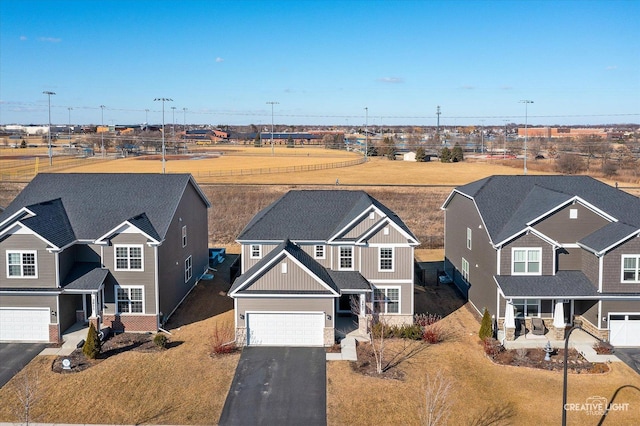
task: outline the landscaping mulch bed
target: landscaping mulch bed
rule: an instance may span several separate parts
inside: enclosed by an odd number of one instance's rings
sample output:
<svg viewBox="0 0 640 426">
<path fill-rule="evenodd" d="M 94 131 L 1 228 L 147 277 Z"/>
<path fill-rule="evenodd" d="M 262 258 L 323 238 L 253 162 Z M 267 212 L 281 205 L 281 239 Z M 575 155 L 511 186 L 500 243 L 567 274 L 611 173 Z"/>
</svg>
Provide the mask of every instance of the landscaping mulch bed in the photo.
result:
<svg viewBox="0 0 640 426">
<path fill-rule="evenodd" d="M 65 374 L 83 371 L 93 366 L 110 357 L 126 351 L 149 352 L 156 352 L 164 350 L 153 343 L 154 334 L 140 333 L 122 333 L 112 336 L 102 343 L 102 347 L 101 352 L 96 360 L 91 360 L 84 355 L 81 348 L 76 349 L 70 355 L 64 356 L 59 356 L 52 362 L 52 371 Z M 66 370 L 63 366 L 63 362 L 66 358 L 70 361 L 70 368 Z"/>
<path fill-rule="evenodd" d="M 353 371 L 368 376 L 384 379 L 390 379 L 403 381 L 405 377 L 405 373 L 401 370 L 395 367 L 387 369 L 381 373 L 376 372 L 376 359 L 370 343 L 365 343 L 357 342 L 356 350 L 357 352 L 357 361 L 350 362 Z M 387 359 L 390 355 L 388 349 L 385 349 Z M 383 370 L 385 367 L 385 363 L 383 363 Z"/>
<path fill-rule="evenodd" d="M 542 369 L 552 371 L 563 371 L 564 367 L 564 349 L 557 349 L 550 355 L 551 361 L 545 361 L 545 351 L 541 348 L 532 348 L 528 349 L 520 349 L 502 350 L 490 358 L 497 364 Z M 569 349 L 567 363 L 569 372 L 577 374 L 595 374 L 608 372 L 609 368 L 607 364 L 603 363 L 593 363 L 588 361 L 578 352 L 574 349 Z"/>
</svg>

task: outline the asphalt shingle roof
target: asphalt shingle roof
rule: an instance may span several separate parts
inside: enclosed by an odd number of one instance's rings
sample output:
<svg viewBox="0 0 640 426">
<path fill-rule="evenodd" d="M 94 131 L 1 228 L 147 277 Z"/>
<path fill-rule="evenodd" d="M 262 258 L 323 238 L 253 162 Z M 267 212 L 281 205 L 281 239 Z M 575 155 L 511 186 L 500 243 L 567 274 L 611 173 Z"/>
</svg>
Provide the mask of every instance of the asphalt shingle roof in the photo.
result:
<svg viewBox="0 0 640 426">
<path fill-rule="evenodd" d="M 62 284 L 65 290 L 99 290 L 99 289 L 110 271 L 101 267 L 100 263 L 90 262 L 76 262 L 65 278 L 65 280 Z"/>
<path fill-rule="evenodd" d="M 493 276 L 504 294 L 506 298 L 530 297 L 539 298 L 560 298 L 583 297 L 593 297 L 598 296 L 597 289 L 581 271 L 560 271 L 555 275 L 529 276 Z"/>
<path fill-rule="evenodd" d="M 93 240 L 99 238 L 125 221 L 130 220 L 146 232 L 159 240 L 164 239 L 174 213 L 185 189 L 192 179 L 189 174 L 147 174 L 125 173 L 120 174 L 79 173 L 75 174 L 38 174 L 0 215 L 1 222 L 22 208 L 29 206 L 38 216 L 24 221 L 50 237 L 52 243 L 62 247 L 70 239 Z M 204 203 L 209 206 L 208 200 L 201 194 Z"/>
<path fill-rule="evenodd" d="M 280 241 L 287 237 L 292 240 L 321 241 L 327 241 L 369 207 L 374 205 L 388 215 L 390 219 L 414 238 L 416 238 L 398 216 L 374 198 L 363 191 L 339 190 L 297 190 L 289 192 L 261 211 L 251 220 L 238 236 L 238 241 Z"/>
<path fill-rule="evenodd" d="M 493 242 L 498 243 L 524 229 L 527 223 L 576 196 L 606 213 L 632 229 L 640 229 L 640 199 L 621 190 L 616 189 L 587 176 L 493 176 L 458 187 L 456 191 L 473 198 L 484 221 L 488 232 Z M 588 243 L 596 247 L 606 247 L 616 242 L 614 233 L 599 232 L 588 238 Z"/>
</svg>

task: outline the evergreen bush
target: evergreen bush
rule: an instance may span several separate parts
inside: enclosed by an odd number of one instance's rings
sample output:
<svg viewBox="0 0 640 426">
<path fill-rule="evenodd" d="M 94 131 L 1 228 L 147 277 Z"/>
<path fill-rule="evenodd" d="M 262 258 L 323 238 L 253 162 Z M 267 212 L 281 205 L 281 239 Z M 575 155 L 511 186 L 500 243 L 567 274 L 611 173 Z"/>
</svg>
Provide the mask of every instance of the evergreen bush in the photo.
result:
<svg viewBox="0 0 640 426">
<path fill-rule="evenodd" d="M 485 339 L 493 337 L 492 320 L 491 316 L 487 308 L 485 306 L 484 311 L 482 318 L 481 325 L 479 332 L 479 338 L 484 341 Z"/>
<path fill-rule="evenodd" d="M 87 337 L 83 346 L 82 350 L 85 356 L 90 359 L 96 359 L 99 354 L 101 350 L 101 343 L 96 329 L 93 323 L 90 323 L 89 329 L 87 335 Z"/>
</svg>

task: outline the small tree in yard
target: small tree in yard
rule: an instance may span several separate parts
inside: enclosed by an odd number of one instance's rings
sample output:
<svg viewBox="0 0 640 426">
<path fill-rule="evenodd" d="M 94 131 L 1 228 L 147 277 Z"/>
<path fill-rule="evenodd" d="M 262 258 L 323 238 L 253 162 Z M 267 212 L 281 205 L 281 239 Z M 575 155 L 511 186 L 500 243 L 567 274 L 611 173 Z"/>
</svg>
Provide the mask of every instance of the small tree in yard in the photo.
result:
<svg viewBox="0 0 640 426">
<path fill-rule="evenodd" d="M 42 397 L 42 391 L 39 378 L 37 371 L 32 371 L 27 368 L 12 380 L 13 391 L 19 403 L 12 410 L 18 421 L 27 425 L 33 420 L 33 409 L 38 403 Z"/>
<path fill-rule="evenodd" d="M 386 345 L 386 335 L 388 332 L 388 325 L 385 319 L 380 317 L 379 313 L 375 313 L 371 316 L 369 330 L 369 336 L 376 364 L 376 371 L 379 375 L 384 372 L 383 364 L 385 347 Z"/>
<path fill-rule="evenodd" d="M 452 391 L 452 379 L 445 377 L 443 373 L 440 371 L 434 375 L 427 377 L 425 387 L 425 410 L 423 416 L 423 424 L 429 426 L 446 425 L 452 409 L 452 399 L 450 395 Z"/>
<path fill-rule="evenodd" d="M 479 332 L 479 339 L 484 340 L 493 336 L 492 324 L 492 320 L 488 310 L 485 306 L 484 311 L 482 318 L 481 325 Z"/>
<path fill-rule="evenodd" d="M 101 343 L 97 332 L 95 327 L 93 323 L 90 323 L 90 325 L 85 342 L 83 346 L 82 350 L 85 356 L 90 359 L 95 359 L 99 355 L 101 348 Z"/>
<path fill-rule="evenodd" d="M 460 162 L 464 160 L 464 153 L 461 146 L 457 142 L 454 146 L 453 150 L 451 152 L 451 161 L 454 162 Z"/>
<path fill-rule="evenodd" d="M 447 147 L 445 147 L 441 149 L 440 154 L 440 158 L 441 162 L 446 163 L 451 162 L 451 150 Z"/>
</svg>

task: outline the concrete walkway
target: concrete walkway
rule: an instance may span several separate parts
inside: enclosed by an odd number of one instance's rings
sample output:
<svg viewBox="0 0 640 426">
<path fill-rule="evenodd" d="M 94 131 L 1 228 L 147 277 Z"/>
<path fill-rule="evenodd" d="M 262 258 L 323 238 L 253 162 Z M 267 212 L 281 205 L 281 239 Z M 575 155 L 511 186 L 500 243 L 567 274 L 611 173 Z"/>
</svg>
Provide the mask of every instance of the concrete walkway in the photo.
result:
<svg viewBox="0 0 640 426">
<path fill-rule="evenodd" d="M 71 354 L 77 347 L 80 341 L 84 340 L 87 335 L 89 327 L 82 323 L 76 323 L 62 334 L 63 343 L 61 347 L 46 348 L 38 355 L 43 355 L 66 356 Z"/>
<path fill-rule="evenodd" d="M 349 336 L 341 340 L 341 353 L 326 353 L 326 361 L 339 361 L 343 360 L 350 361 L 357 361 L 356 342 L 355 337 Z"/>
</svg>

